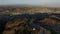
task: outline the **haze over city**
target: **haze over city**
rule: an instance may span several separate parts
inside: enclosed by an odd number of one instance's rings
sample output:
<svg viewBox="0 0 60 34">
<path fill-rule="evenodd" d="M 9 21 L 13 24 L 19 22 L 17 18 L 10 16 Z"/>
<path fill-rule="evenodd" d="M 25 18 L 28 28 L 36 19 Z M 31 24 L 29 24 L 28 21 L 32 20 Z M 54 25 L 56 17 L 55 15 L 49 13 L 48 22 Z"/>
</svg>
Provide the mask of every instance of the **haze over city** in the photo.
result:
<svg viewBox="0 0 60 34">
<path fill-rule="evenodd" d="M 0 5 L 18 5 L 16 4 L 21 5 L 21 4 L 28 5 L 38 6 L 49 7 L 58 7 L 59 9 L 60 5 L 60 0 L 0 0 Z"/>
</svg>

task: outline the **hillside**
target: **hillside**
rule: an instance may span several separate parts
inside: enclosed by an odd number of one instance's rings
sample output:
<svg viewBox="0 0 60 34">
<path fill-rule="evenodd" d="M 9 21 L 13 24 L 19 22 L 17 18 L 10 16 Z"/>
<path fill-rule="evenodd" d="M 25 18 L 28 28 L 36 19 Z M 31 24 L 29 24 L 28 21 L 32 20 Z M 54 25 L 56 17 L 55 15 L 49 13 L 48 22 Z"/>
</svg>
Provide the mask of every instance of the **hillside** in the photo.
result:
<svg viewBox="0 0 60 34">
<path fill-rule="evenodd" d="M 60 9 L 58 8 L 38 8 L 34 7 L 36 8 L 32 7 L 26 7 L 20 8 L 22 7 L 18 7 L 14 8 L 0 8 L 0 15 L 3 14 L 11 15 L 22 14 L 28 14 L 41 13 L 60 13 Z"/>
</svg>

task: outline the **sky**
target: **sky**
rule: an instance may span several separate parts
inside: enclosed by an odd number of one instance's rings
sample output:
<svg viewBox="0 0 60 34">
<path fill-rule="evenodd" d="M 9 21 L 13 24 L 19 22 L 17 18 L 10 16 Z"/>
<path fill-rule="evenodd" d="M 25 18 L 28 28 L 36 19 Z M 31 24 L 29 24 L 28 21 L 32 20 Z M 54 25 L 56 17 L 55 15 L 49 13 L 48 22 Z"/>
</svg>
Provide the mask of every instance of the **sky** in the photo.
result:
<svg viewBox="0 0 60 34">
<path fill-rule="evenodd" d="M 59 5 L 60 7 L 60 0 L 0 0 L 0 5 L 6 5 L 17 4 L 23 4 L 34 5 L 46 5 L 44 6 L 48 5 L 46 6 L 53 5 L 57 5 L 55 6 Z"/>
<path fill-rule="evenodd" d="M 60 2 L 60 0 L 0 0 L 0 5 L 9 4 L 39 4 L 44 2 L 45 3 L 46 3 L 51 2 L 49 3 L 53 2 L 57 2 L 55 3 Z"/>
</svg>

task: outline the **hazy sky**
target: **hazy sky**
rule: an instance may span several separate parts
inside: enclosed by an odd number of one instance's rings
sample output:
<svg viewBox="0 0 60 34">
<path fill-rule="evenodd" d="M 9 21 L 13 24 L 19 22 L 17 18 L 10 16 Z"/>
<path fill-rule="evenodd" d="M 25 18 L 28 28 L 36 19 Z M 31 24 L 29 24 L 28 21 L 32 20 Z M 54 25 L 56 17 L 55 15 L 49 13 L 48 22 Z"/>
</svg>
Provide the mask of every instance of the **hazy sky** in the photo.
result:
<svg viewBox="0 0 60 34">
<path fill-rule="evenodd" d="M 55 3 L 53 2 L 57 3 L 60 2 L 60 0 L 0 0 L 0 5 L 9 4 L 39 4 L 44 2 L 45 3 L 49 3 L 47 2 L 53 3 L 51 2 Z"/>
<path fill-rule="evenodd" d="M 45 5 L 50 6 L 51 5 L 60 6 L 60 0 L 0 0 L 0 5 L 5 5 L 16 4 L 25 4 L 36 5 L 44 5 L 47 6 Z"/>
</svg>

